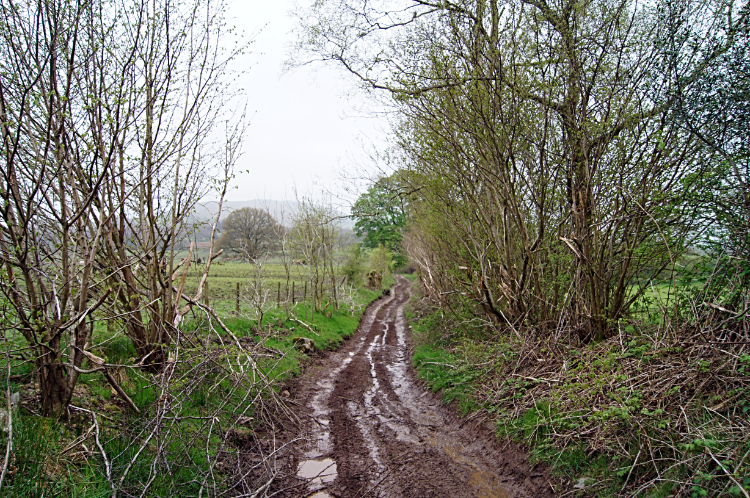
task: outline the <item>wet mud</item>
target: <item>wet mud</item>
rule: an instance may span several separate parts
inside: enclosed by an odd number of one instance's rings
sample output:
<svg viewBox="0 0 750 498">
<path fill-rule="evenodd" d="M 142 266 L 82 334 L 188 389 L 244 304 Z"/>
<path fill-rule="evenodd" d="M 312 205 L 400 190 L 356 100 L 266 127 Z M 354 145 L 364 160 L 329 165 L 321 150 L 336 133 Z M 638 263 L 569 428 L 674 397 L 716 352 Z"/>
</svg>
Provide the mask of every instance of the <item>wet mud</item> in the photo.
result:
<svg viewBox="0 0 750 498">
<path fill-rule="evenodd" d="M 297 496 L 321 498 L 340 497 L 414 498 L 440 497 L 517 498 L 555 496 L 544 468 L 531 468 L 522 449 L 511 443 L 500 445 L 487 427 L 458 418 L 451 408 L 445 406 L 416 380 L 410 364 L 410 339 L 403 309 L 410 296 L 410 281 L 397 276 L 398 283 L 391 293 L 372 304 L 361 322 L 358 332 L 339 350 L 331 354 L 301 380 L 296 390 L 296 410 L 301 422 L 302 433 L 291 460 L 290 479 L 294 482 L 282 496 Z"/>
</svg>

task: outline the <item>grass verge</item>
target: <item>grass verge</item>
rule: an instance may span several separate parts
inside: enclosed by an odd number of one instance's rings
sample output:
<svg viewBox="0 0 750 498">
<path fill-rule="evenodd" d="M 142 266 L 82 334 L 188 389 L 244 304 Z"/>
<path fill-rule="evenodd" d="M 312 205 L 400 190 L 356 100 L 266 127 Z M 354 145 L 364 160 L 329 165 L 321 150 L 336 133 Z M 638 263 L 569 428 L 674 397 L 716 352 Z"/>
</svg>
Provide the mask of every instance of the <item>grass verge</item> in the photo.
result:
<svg viewBox="0 0 750 498">
<path fill-rule="evenodd" d="M 357 290 L 346 306 L 312 314 L 302 305 L 289 309 L 270 309 L 260 324 L 246 317 L 228 314 L 221 317 L 226 329 L 196 313 L 184 326 L 179 342 L 172 343 L 164 370 L 150 373 L 134 364 L 136 355 L 131 342 L 113 327 L 111 331 L 99 330 L 97 336 L 105 339 L 91 350 L 112 365 L 121 365 L 109 371 L 141 413 L 134 413 L 105 380 L 101 372 L 83 375 L 77 386 L 67 420 L 58 422 L 35 415 L 38 398 L 33 371 L 20 355 L 11 363 L 11 390 L 21 394 L 20 408 L 13 410 L 13 449 L 2 491 L 3 496 L 110 497 L 116 488 L 120 496 L 213 496 L 224 492 L 260 489 L 278 467 L 275 459 L 281 447 L 267 448 L 262 434 L 271 431 L 283 432 L 285 412 L 284 382 L 298 374 L 310 350 L 300 346 L 308 339 L 316 351 L 335 348 L 355 332 L 365 307 L 381 294 L 371 290 Z M 5 448 L 9 433 L 0 431 L 0 448 Z"/>
<path fill-rule="evenodd" d="M 409 309 L 408 318 L 414 329 L 416 342 L 413 364 L 431 389 L 441 392 L 446 402 L 454 402 L 464 414 L 480 411 L 493 420 L 500 438 L 511 438 L 528 446 L 533 461 L 549 463 L 569 491 L 565 496 L 656 497 L 748 496 L 750 489 L 750 357 L 746 344 L 719 344 L 707 340 L 699 327 L 668 327 L 651 324 L 630 324 L 602 343 L 579 347 L 548 337 L 537 337 L 532 330 L 501 334 L 468 316 L 448 316 L 417 302 Z"/>
</svg>

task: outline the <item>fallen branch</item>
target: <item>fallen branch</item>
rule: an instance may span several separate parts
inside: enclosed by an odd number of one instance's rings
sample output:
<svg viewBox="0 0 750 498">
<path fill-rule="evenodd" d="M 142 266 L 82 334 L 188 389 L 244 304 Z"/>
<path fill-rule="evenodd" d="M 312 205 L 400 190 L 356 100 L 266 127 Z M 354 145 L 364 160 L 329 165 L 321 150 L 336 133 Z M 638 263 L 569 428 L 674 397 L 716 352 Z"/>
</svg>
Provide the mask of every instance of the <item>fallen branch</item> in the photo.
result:
<svg viewBox="0 0 750 498">
<path fill-rule="evenodd" d="M 730 474 L 724 466 L 714 455 L 711 451 L 710 448 L 706 448 L 708 452 L 711 457 L 718 465 L 727 476 L 736 486 L 743 494 L 746 498 L 750 498 L 750 496 L 743 486 L 734 478 L 732 474 Z"/>
<path fill-rule="evenodd" d="M 62 456 L 77 446 L 84 443 L 84 442 L 88 437 L 91 432 L 96 427 L 93 424 L 85 433 L 77 438 L 59 453 L 61 454 Z"/>
<path fill-rule="evenodd" d="M 319 334 L 312 329 L 309 325 L 298 319 L 295 315 L 291 314 L 291 316 L 288 320 L 298 323 L 303 326 L 309 331 L 315 335 L 315 336 L 319 336 Z"/>
<path fill-rule="evenodd" d="M 550 383 L 552 382 L 563 383 L 563 381 L 562 380 L 554 379 L 547 379 L 539 378 L 524 376 L 516 374 L 510 374 L 513 376 L 521 378 L 539 383 L 542 382 Z"/>
<path fill-rule="evenodd" d="M 130 407 L 134 411 L 140 415 L 140 410 L 119 385 L 109 371 L 105 360 L 92 354 L 88 351 L 82 350 L 83 354 L 93 363 L 99 366 L 108 382 L 115 390 L 118 394 Z"/>
<path fill-rule="evenodd" d="M 446 363 L 434 362 L 420 362 L 420 365 L 423 365 L 432 364 L 440 366 L 445 366 L 454 369 L 458 368 L 454 366 Z"/>
<path fill-rule="evenodd" d="M 96 413 L 90 410 L 79 407 L 75 407 L 75 409 L 88 413 L 92 416 L 94 422 L 95 432 L 95 438 L 96 444 L 99 449 L 104 461 L 106 478 L 112 490 L 112 498 L 116 498 L 117 494 L 117 489 L 112 479 L 110 462 L 102 445 L 99 438 L 100 432 Z"/>
<path fill-rule="evenodd" d="M 703 302 L 703 306 L 718 310 L 735 316 L 738 316 L 739 314 L 733 311 L 716 304 L 707 302 Z"/>
</svg>

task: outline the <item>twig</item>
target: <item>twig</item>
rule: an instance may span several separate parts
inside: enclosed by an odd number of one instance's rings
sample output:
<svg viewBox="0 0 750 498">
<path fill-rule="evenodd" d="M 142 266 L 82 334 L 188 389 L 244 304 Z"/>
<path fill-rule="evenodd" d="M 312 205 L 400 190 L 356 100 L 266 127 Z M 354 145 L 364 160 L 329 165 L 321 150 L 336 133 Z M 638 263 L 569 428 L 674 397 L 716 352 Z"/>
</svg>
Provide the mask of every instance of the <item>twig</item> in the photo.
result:
<svg viewBox="0 0 750 498">
<path fill-rule="evenodd" d="M 639 450 L 634 462 L 629 471 L 625 481 L 622 488 L 621 489 L 620 493 L 622 493 L 627 485 L 628 482 L 633 470 L 637 464 L 639 458 L 642 450 Z"/>
<path fill-rule="evenodd" d="M 703 306 L 718 310 L 735 316 L 737 316 L 740 314 L 713 303 L 705 302 L 704 301 Z"/>
<path fill-rule="evenodd" d="M 553 382 L 562 383 L 563 383 L 563 381 L 558 379 L 549 379 L 537 378 L 519 375 L 517 374 L 510 374 L 513 376 L 533 381 L 538 383 L 543 382 L 545 382 L 549 384 Z"/>
<path fill-rule="evenodd" d="M 93 424 L 84 434 L 77 438 L 64 449 L 59 453 L 63 455 L 85 441 L 88 437 L 91 432 L 95 427 Z"/>
<path fill-rule="evenodd" d="M 96 413 L 90 410 L 78 407 L 75 409 L 91 414 L 94 422 L 95 432 L 95 440 L 104 461 L 105 467 L 106 478 L 112 490 L 112 498 L 117 498 L 117 489 L 111 477 L 111 467 L 110 462 L 102 445 L 99 438 L 100 432 Z"/>
<path fill-rule="evenodd" d="M 746 498 L 750 498 L 750 496 L 741 484 L 732 476 L 718 459 L 714 455 L 708 447 L 706 449 L 711 457 L 719 466 L 724 472 L 731 481 L 736 485 Z"/>
<path fill-rule="evenodd" d="M 564 237 L 559 237 L 559 240 L 563 241 L 574 253 L 580 260 L 585 261 L 586 259 L 580 252 L 573 244 L 571 239 L 568 239 Z"/>
<path fill-rule="evenodd" d="M 458 368 L 450 364 L 437 362 L 420 362 L 420 365 L 435 364 L 433 365 L 445 366 L 454 369 Z"/>
<path fill-rule="evenodd" d="M 261 492 L 265 492 L 266 489 L 272 484 L 275 479 L 275 475 L 272 475 L 268 482 L 267 482 L 262 486 L 256 490 L 254 494 L 251 495 L 250 498 L 257 498 L 260 494 Z"/>
</svg>

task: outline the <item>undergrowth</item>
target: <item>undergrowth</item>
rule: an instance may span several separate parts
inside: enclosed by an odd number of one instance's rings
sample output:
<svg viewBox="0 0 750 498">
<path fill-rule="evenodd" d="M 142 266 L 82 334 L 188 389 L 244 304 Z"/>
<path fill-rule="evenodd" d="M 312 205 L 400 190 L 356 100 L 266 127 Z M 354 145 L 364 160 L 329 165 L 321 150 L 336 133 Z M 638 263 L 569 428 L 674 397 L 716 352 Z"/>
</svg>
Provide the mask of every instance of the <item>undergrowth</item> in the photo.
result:
<svg viewBox="0 0 750 498">
<path fill-rule="evenodd" d="M 432 389 L 441 391 L 446 402 L 454 401 L 464 413 L 481 412 L 495 423 L 498 435 L 526 444 L 535 462 L 548 462 L 570 491 L 568 495 L 665 497 L 748 496 L 750 483 L 750 353 L 746 341 L 708 340 L 710 328 L 705 322 L 671 324 L 635 323 L 621 324 L 616 334 L 602 342 L 579 347 L 560 337 L 541 337 L 532 330 L 500 333 L 469 315 L 447 314 L 422 302 L 415 302 L 407 313 L 417 341 L 413 362 L 419 374 Z"/>
</svg>

